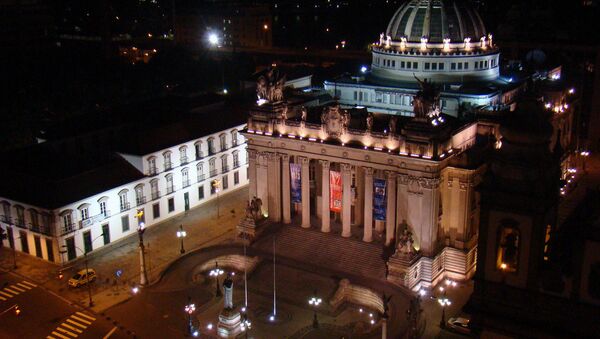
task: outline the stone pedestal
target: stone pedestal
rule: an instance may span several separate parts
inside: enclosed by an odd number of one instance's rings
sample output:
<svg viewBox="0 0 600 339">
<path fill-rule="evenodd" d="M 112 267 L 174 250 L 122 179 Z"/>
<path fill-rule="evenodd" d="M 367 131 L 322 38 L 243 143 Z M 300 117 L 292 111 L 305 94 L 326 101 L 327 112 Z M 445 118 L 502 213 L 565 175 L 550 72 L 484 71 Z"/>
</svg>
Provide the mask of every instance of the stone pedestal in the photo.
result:
<svg viewBox="0 0 600 339">
<path fill-rule="evenodd" d="M 257 221 L 252 217 L 247 216 L 242 218 L 238 224 L 237 229 L 238 233 L 238 237 L 245 241 L 248 245 L 252 243 L 256 239 L 264 232 L 265 228 L 265 224 L 264 220 Z"/>
<path fill-rule="evenodd" d="M 218 335 L 222 338 L 235 338 L 241 331 L 241 315 L 239 311 L 235 309 L 223 309 L 219 315 L 219 322 L 217 328 Z"/>
<path fill-rule="evenodd" d="M 407 254 L 396 251 L 396 253 L 390 257 L 387 263 L 388 272 L 387 275 L 387 280 L 398 285 L 409 286 L 408 281 L 410 278 L 410 270 L 413 264 L 418 260 L 419 256 L 415 254 Z"/>
</svg>

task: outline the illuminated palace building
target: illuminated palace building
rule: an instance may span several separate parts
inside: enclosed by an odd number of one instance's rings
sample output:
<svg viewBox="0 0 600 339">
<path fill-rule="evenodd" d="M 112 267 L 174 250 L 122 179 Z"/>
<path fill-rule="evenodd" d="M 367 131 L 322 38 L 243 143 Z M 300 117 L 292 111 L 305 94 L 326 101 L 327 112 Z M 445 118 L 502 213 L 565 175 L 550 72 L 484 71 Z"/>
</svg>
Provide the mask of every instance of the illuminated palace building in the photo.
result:
<svg viewBox="0 0 600 339">
<path fill-rule="evenodd" d="M 412 0 L 402 6 L 395 14 L 379 42 L 373 45 L 372 70 L 361 70 L 361 75 L 324 82 L 325 90 L 307 89 L 284 98 L 276 70 L 258 81 L 258 103 L 251 108 L 247 128 L 243 133 L 248 138 L 250 195 L 261 199 L 263 212 L 271 221 L 314 229 L 352 239 L 386 246 L 387 279 L 415 290 L 428 287 L 447 277 L 461 280 L 470 278 L 475 272 L 479 221 L 479 194 L 475 188 L 482 181 L 489 153 L 502 145 L 498 124 L 500 118 L 518 113 L 515 102 L 525 89 L 525 81 L 504 81 L 499 72 L 499 51 L 476 12 L 458 1 Z M 548 105 L 554 127 L 551 148 L 568 149 L 571 138 L 571 112 L 569 91 L 560 89 L 537 96 Z M 563 172 L 568 173 L 568 156 L 564 156 Z M 549 80 L 539 80 L 537 88 L 543 88 Z"/>
</svg>

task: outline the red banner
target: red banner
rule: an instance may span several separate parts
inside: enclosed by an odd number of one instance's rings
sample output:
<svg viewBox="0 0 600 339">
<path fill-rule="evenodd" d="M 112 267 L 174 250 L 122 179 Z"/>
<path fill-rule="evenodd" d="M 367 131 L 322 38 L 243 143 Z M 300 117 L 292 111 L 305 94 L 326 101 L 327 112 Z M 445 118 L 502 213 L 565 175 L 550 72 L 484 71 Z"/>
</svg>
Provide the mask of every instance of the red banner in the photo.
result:
<svg viewBox="0 0 600 339">
<path fill-rule="evenodd" d="M 341 173 L 336 171 L 330 171 L 330 210 L 334 212 L 341 212 L 342 208 L 342 186 Z"/>
</svg>

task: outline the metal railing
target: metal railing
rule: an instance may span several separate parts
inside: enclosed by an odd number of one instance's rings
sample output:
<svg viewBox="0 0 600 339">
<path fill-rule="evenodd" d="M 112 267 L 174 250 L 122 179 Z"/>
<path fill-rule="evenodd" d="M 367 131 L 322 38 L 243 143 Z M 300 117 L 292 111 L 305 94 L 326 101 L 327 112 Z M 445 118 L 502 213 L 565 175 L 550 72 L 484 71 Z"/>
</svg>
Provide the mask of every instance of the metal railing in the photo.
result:
<svg viewBox="0 0 600 339">
<path fill-rule="evenodd" d="M 165 171 L 172 169 L 172 163 L 170 162 L 165 162 L 164 167 Z"/>
<path fill-rule="evenodd" d="M 222 152 L 227 150 L 228 148 L 226 142 L 224 145 L 223 143 L 220 147 L 220 151 Z"/>
<path fill-rule="evenodd" d="M 3 215 L 1 216 L 0 217 L 0 221 L 2 221 L 2 222 L 10 224 L 12 222 L 12 218 L 9 216 Z"/>
<path fill-rule="evenodd" d="M 94 221 L 93 220 L 92 218 L 85 218 L 87 219 L 80 220 L 79 223 L 79 227 L 82 228 L 87 227 L 92 225 Z"/>
<path fill-rule="evenodd" d="M 167 194 L 173 193 L 175 190 L 175 186 L 173 185 L 169 185 L 171 186 L 167 186 Z"/>
<path fill-rule="evenodd" d="M 202 152 L 197 153 L 195 154 L 196 160 L 199 160 L 203 158 L 203 156 Z"/>
<path fill-rule="evenodd" d="M 234 169 L 240 167 L 240 165 L 239 161 L 234 161 L 233 166 Z"/>
<path fill-rule="evenodd" d="M 208 150 L 208 154 L 211 155 L 217 154 L 216 153 L 216 152 L 214 148 L 209 148 Z"/>
<path fill-rule="evenodd" d="M 205 174 L 199 174 L 197 177 L 197 181 L 200 182 L 204 181 L 206 178 Z"/>
<path fill-rule="evenodd" d="M 214 169 L 210 170 L 210 174 L 209 172 L 210 177 L 213 177 L 217 175 L 218 173 L 217 169 Z"/>
<path fill-rule="evenodd" d="M 92 218 L 94 222 L 98 222 L 106 219 L 110 217 L 111 215 L 110 211 L 107 210 L 103 213 L 101 213 L 94 216 Z"/>
<path fill-rule="evenodd" d="M 227 165 L 223 166 L 222 167 L 222 173 L 227 173 L 229 170 L 229 166 Z"/>
<path fill-rule="evenodd" d="M 186 156 L 180 158 L 180 162 L 183 166 L 183 164 L 187 164 L 189 161 L 188 162 L 188 157 Z"/>
<path fill-rule="evenodd" d="M 139 196 L 141 197 L 136 197 L 136 205 L 138 206 L 142 205 L 146 203 L 146 197 L 144 196 Z"/>
<path fill-rule="evenodd" d="M 182 180 L 182 187 L 186 187 L 190 186 L 190 180 L 188 179 L 184 180 Z"/>
<path fill-rule="evenodd" d="M 155 167 L 150 167 L 148 171 L 148 175 L 153 176 L 157 174 L 158 172 L 157 168 Z"/>
<path fill-rule="evenodd" d="M 73 232 L 77 230 L 77 227 L 75 223 L 72 223 L 68 225 L 63 225 L 61 229 L 62 236 L 63 235 Z"/>
<path fill-rule="evenodd" d="M 125 202 L 120 205 L 120 208 L 121 212 L 126 211 L 130 209 L 130 204 L 129 202 Z"/>
<path fill-rule="evenodd" d="M 151 196 L 152 200 L 156 200 L 156 199 L 160 198 L 160 191 L 156 190 L 151 192 Z"/>
</svg>

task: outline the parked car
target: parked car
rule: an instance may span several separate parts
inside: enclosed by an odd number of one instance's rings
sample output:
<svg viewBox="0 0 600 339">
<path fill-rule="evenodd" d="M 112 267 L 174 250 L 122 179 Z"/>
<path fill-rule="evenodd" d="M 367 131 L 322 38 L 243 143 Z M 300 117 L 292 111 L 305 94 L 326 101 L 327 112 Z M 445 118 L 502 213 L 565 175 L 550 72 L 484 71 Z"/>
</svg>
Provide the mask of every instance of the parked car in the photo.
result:
<svg viewBox="0 0 600 339">
<path fill-rule="evenodd" d="M 470 320 L 462 317 L 452 317 L 454 318 L 450 318 L 447 322 L 448 328 L 459 333 L 465 334 L 469 334 L 471 333 L 469 325 Z"/>
<path fill-rule="evenodd" d="M 85 284 L 93 282 L 96 278 L 96 273 L 94 269 L 87 269 L 87 271 L 84 269 L 76 273 L 73 277 L 69 279 L 68 284 L 69 286 L 74 287 L 78 287 Z"/>
</svg>

